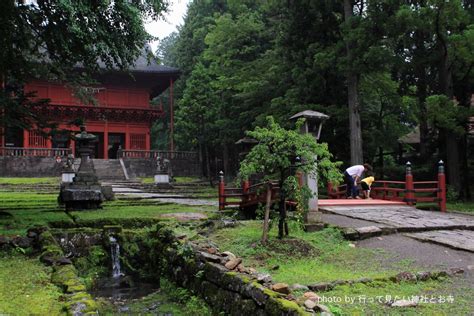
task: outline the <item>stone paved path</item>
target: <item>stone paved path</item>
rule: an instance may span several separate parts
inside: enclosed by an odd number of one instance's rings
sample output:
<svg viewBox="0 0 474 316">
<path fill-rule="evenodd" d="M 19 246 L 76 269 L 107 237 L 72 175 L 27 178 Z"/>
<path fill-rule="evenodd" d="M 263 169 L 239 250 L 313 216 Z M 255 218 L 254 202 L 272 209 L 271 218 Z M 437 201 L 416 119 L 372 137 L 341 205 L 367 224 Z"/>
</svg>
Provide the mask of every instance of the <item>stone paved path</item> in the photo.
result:
<svg viewBox="0 0 474 316">
<path fill-rule="evenodd" d="M 422 241 L 433 242 L 439 244 L 446 245 L 453 248 L 467 251 L 474 252 L 474 231 L 456 230 L 452 230 L 448 231 L 444 230 L 439 230 L 427 232 L 406 234 L 406 236 L 417 239 Z"/>
<path fill-rule="evenodd" d="M 395 233 L 406 232 L 406 236 L 425 242 L 430 242 L 470 252 L 474 252 L 474 216 L 451 213 L 444 213 L 429 211 L 424 211 L 408 206 L 394 205 L 372 206 L 323 206 L 320 210 L 324 212 L 323 219 L 328 223 L 343 227 L 349 227 L 354 229 L 358 232 L 364 232 L 377 233 L 386 228 Z M 351 226 L 352 219 L 354 221 Z"/>
<path fill-rule="evenodd" d="M 413 207 L 405 206 L 387 206 L 382 207 L 372 206 L 354 206 L 348 207 L 344 206 L 334 206 L 326 207 L 321 210 L 334 214 L 342 215 L 348 217 L 374 222 L 393 227 L 401 230 L 412 231 L 430 230 L 447 228 L 450 229 L 465 229 L 474 230 L 474 217 L 467 217 L 459 214 L 435 212 L 431 211 L 425 211 L 419 210 Z"/>
</svg>

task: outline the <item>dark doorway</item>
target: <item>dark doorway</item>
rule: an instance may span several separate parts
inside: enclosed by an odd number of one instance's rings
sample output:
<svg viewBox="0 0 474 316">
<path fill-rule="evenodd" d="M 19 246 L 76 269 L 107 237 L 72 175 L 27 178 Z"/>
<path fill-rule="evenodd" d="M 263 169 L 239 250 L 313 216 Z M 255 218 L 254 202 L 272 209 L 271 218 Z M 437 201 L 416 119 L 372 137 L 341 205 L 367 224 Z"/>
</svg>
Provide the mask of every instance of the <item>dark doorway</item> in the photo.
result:
<svg viewBox="0 0 474 316">
<path fill-rule="evenodd" d="M 23 130 L 19 128 L 15 127 L 7 127 L 5 131 L 5 147 L 23 147 Z"/>
<path fill-rule="evenodd" d="M 70 142 L 69 133 L 71 132 L 67 131 L 59 131 L 52 136 L 52 147 L 55 148 L 69 148 Z"/>
<path fill-rule="evenodd" d="M 125 134 L 123 133 L 109 133 L 108 136 L 108 158 L 111 159 L 116 159 L 118 158 L 117 153 L 120 148 L 124 149 L 125 143 Z"/>
</svg>

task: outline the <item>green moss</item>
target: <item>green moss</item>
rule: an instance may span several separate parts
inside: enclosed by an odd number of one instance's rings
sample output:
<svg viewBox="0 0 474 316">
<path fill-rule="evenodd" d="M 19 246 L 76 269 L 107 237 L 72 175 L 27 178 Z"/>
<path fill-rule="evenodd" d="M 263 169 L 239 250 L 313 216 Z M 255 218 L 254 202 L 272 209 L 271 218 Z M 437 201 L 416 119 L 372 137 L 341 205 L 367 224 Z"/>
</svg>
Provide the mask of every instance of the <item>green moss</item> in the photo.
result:
<svg viewBox="0 0 474 316">
<path fill-rule="evenodd" d="M 283 295 L 279 293 L 274 291 L 267 288 L 261 287 L 263 288 L 263 292 L 268 296 L 271 298 L 279 298 Z"/>
<path fill-rule="evenodd" d="M 69 311 L 68 314 L 71 315 L 73 314 L 72 311 L 76 310 L 78 305 L 81 304 L 85 305 L 85 307 L 81 309 L 81 313 L 86 313 L 97 314 L 97 312 L 99 308 L 98 304 L 92 299 L 88 299 L 83 299 L 75 301 L 71 301 L 65 304 Z"/>
<path fill-rule="evenodd" d="M 55 268 L 55 270 L 52 275 L 51 281 L 55 284 L 59 286 L 67 285 L 66 284 L 69 280 L 73 280 L 77 278 L 77 272 L 73 265 L 62 265 L 64 266 L 59 266 Z"/>
<path fill-rule="evenodd" d="M 69 293 L 74 293 L 79 292 L 86 291 L 86 288 L 84 284 L 83 284 L 78 280 L 76 281 L 69 281 L 66 283 L 67 287 L 66 292 Z"/>
<path fill-rule="evenodd" d="M 50 278 L 52 267 L 46 267 L 39 262 L 38 258 L 30 258 L 17 254 L 10 254 L 0 253 L 0 314 L 11 315 L 60 315 L 64 314 L 62 310 L 64 305 L 59 301 L 62 294 L 59 288 L 52 284 Z"/>
<path fill-rule="evenodd" d="M 303 308 L 296 303 L 295 302 L 280 298 L 269 298 L 265 305 L 265 310 L 267 314 L 272 315 L 297 315 L 306 316 L 311 314 L 306 312 Z"/>
</svg>

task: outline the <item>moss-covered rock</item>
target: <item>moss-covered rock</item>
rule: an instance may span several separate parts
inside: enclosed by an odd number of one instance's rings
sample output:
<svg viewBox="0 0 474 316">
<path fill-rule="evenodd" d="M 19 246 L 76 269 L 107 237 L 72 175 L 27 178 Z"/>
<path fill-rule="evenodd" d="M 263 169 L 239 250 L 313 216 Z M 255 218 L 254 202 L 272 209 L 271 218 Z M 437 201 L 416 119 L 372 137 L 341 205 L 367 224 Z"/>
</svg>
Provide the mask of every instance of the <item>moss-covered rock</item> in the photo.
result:
<svg viewBox="0 0 474 316">
<path fill-rule="evenodd" d="M 265 305 L 265 309 L 266 315 L 270 315 L 281 316 L 285 315 L 292 316 L 306 316 L 311 314 L 307 312 L 300 306 L 296 303 L 282 298 L 276 298 L 272 297 L 267 300 Z"/>
</svg>

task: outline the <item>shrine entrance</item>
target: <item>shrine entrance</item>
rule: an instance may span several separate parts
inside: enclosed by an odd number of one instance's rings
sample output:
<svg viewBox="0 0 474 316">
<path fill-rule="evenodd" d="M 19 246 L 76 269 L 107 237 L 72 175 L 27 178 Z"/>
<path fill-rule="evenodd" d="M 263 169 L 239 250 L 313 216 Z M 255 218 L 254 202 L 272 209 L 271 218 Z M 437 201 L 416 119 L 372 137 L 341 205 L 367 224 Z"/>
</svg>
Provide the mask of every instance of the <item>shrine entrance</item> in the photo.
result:
<svg viewBox="0 0 474 316">
<path fill-rule="evenodd" d="M 125 147 L 125 133 L 109 133 L 108 136 L 108 159 L 117 159 L 118 155 L 117 154 L 119 149 L 124 149 Z"/>
<path fill-rule="evenodd" d="M 94 145 L 94 150 L 91 155 L 92 160 L 93 159 L 104 159 L 104 133 L 100 132 L 92 132 L 90 133 L 96 136 L 97 136 L 97 141 Z M 78 145 L 76 141 L 75 144 L 75 153 L 78 153 Z"/>
</svg>

